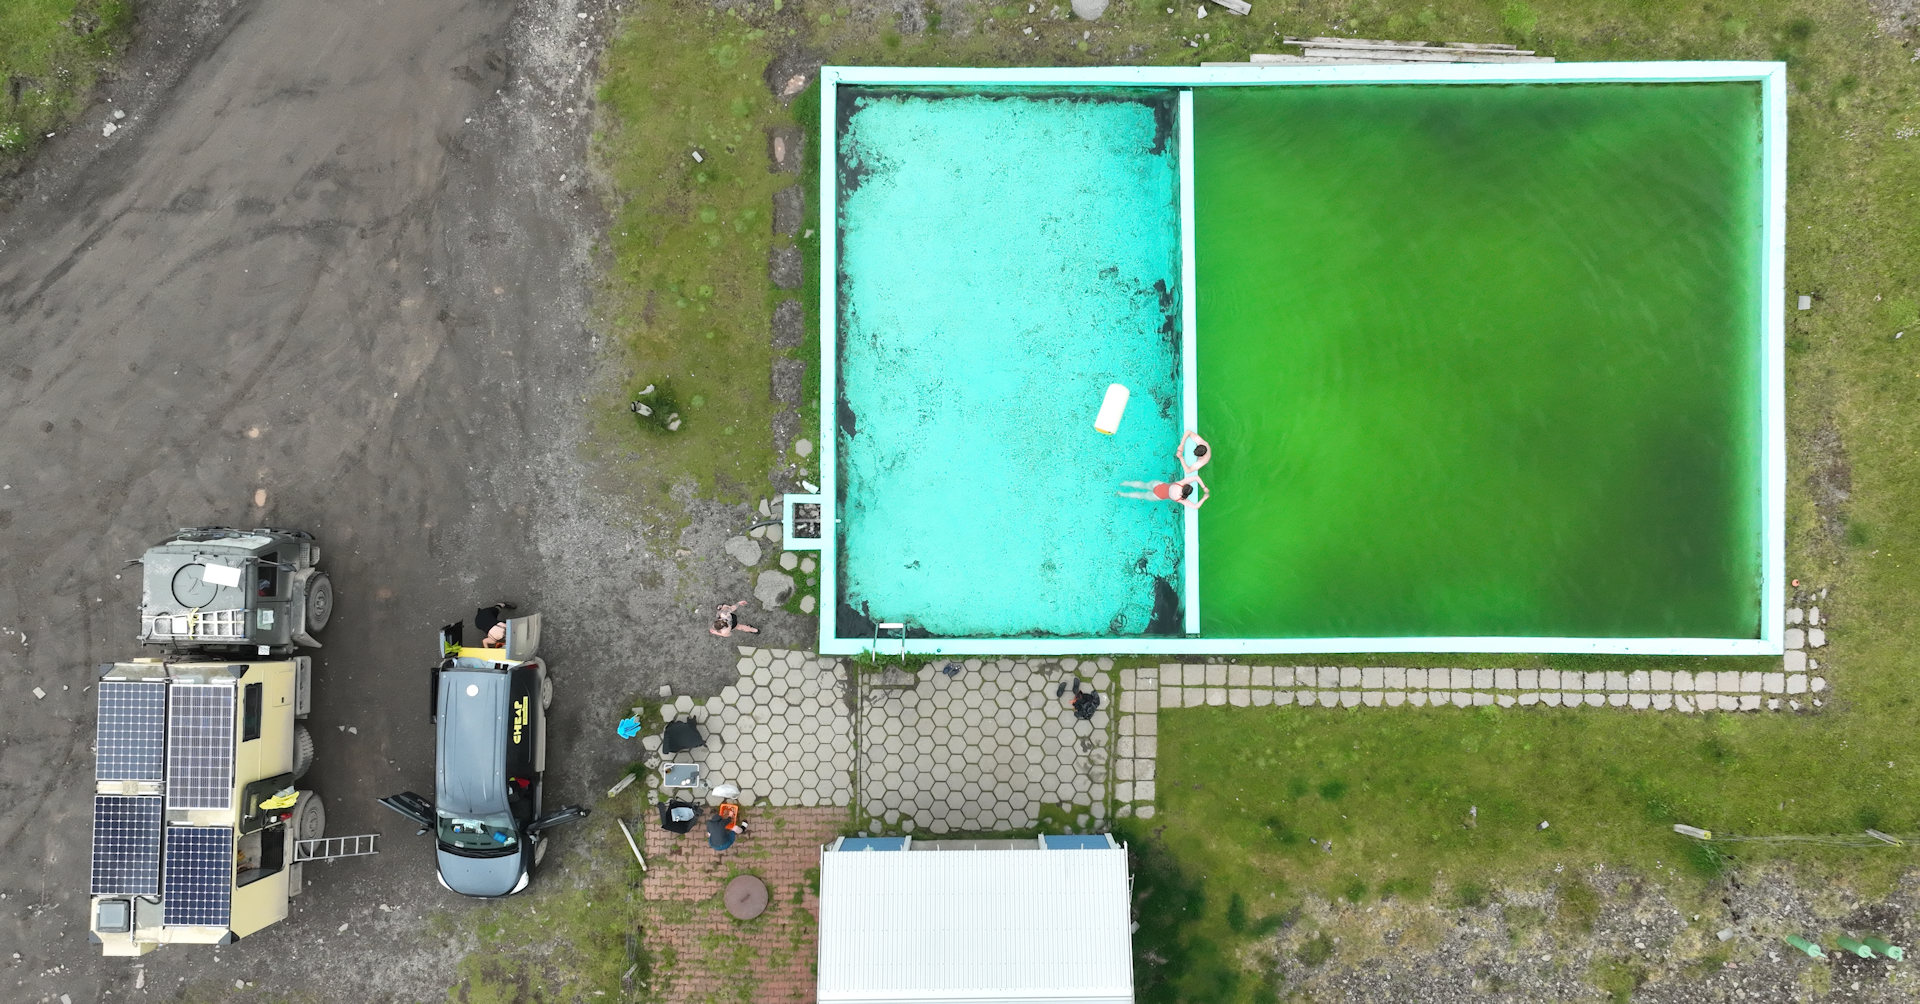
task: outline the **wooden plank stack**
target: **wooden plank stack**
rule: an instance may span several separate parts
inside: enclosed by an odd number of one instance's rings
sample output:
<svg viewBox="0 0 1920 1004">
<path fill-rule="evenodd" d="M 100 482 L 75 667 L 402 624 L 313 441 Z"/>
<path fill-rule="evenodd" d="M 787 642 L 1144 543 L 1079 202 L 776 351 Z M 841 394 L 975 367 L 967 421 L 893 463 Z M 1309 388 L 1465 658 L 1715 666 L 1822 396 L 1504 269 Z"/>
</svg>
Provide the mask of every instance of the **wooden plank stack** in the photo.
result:
<svg viewBox="0 0 1920 1004">
<path fill-rule="evenodd" d="M 1510 44 L 1375 40 L 1316 36 L 1307 38 L 1285 37 L 1284 42 L 1302 50 L 1300 55 L 1256 53 L 1246 62 L 1207 62 L 1203 66 L 1307 64 L 1367 64 L 1445 62 L 1496 63 L 1552 63 L 1553 57 L 1537 55 L 1534 50 L 1520 50 Z"/>
</svg>

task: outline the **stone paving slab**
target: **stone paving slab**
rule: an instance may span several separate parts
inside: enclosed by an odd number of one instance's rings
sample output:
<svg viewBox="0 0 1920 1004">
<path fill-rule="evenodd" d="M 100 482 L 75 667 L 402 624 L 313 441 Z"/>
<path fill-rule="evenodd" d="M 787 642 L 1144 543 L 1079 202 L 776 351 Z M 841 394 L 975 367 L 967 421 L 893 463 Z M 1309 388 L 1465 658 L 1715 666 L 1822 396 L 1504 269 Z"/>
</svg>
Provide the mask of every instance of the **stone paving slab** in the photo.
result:
<svg viewBox="0 0 1920 1004">
<path fill-rule="evenodd" d="M 682 762 L 699 762 L 707 785 L 730 783 L 740 787 L 742 804 L 809 807 L 852 805 L 853 732 L 846 669 L 838 660 L 792 651 L 741 647 L 738 681 L 700 703 L 684 695 L 662 704 L 663 718 L 691 715 L 708 739 L 705 748 L 682 755 Z M 647 783 L 658 794 L 659 735 L 642 737 L 649 764 Z"/>
<path fill-rule="evenodd" d="M 1192 707 L 1453 708 L 1577 707 L 1677 713 L 1791 711 L 1820 706 L 1829 686 L 1812 651 L 1826 646 L 1829 626 L 1820 606 L 1796 606 L 1786 611 L 1788 649 L 1779 670 L 1593 671 L 1388 667 L 1253 666 L 1217 663 L 1174 663 L 1113 673 L 1111 659 L 956 659 L 952 676 L 930 666 L 914 674 L 854 673 L 850 664 L 801 652 L 741 647 L 740 680 L 706 701 L 663 693 L 663 715 L 692 715 L 708 734 L 708 746 L 690 758 L 702 764 L 709 783 L 734 782 L 748 805 L 858 808 L 874 831 L 923 834 L 986 833 L 1035 827 L 1045 806 L 1072 807 L 1078 826 L 1098 830 L 1113 816 L 1152 818 L 1156 793 L 1158 716 L 1166 710 Z M 1074 720 L 1066 698 L 1054 695 L 1061 681 L 1084 680 L 1102 696 L 1103 708 L 1089 721 Z M 658 735 L 643 738 L 651 767 L 647 783 L 658 792 Z"/>
<path fill-rule="evenodd" d="M 932 666 L 912 675 L 863 675 L 858 712 L 860 806 L 878 831 L 929 834 L 998 832 L 1037 826 L 1043 805 L 1075 807 L 1088 826 L 1105 821 L 1108 793 L 1113 682 L 1106 670 L 1111 660 L 955 660 L 952 676 Z M 1092 686 L 1104 705 L 1090 720 L 1075 719 L 1066 696 L 1055 696 L 1061 684 L 1078 678 Z"/>
<path fill-rule="evenodd" d="M 1267 667 L 1275 687 L 1189 686 L 1155 683 L 1157 708 L 1276 706 L 1292 705 L 1329 707 L 1380 706 L 1606 706 L 1645 710 L 1799 710 L 1797 700 L 1782 701 L 1771 695 L 1818 695 L 1828 689 L 1825 677 L 1803 673 L 1739 671 L 1619 672 L 1564 672 L 1551 670 L 1358 668 Z M 1185 666 L 1166 665 L 1158 679 L 1192 679 Z M 1288 682 L 1293 680 L 1303 681 L 1298 690 Z"/>
</svg>

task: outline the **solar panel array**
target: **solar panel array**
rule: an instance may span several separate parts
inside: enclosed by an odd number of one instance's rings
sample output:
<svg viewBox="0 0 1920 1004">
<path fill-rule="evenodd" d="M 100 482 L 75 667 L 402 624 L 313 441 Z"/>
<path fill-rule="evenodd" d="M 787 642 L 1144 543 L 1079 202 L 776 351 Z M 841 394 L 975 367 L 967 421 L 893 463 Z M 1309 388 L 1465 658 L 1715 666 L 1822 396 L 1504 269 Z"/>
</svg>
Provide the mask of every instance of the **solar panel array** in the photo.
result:
<svg viewBox="0 0 1920 1004">
<path fill-rule="evenodd" d="M 96 741 L 96 778 L 102 780 L 160 781 L 163 776 L 166 731 L 167 685 L 164 680 L 149 681 L 104 681 L 99 684 Z"/>
<path fill-rule="evenodd" d="M 154 894 L 160 892 L 162 824 L 162 799 L 158 796 L 96 795 L 94 805 L 91 894 Z"/>
<path fill-rule="evenodd" d="M 230 923 L 232 886 L 235 872 L 234 831 L 231 827 L 170 826 L 166 831 L 166 843 L 162 923 L 167 926 L 201 926 L 224 927 Z"/>
<path fill-rule="evenodd" d="M 172 685 L 168 712 L 166 781 L 169 806 L 180 809 L 227 809 L 232 805 L 235 715 L 235 689 L 232 685 L 176 683 Z"/>
</svg>

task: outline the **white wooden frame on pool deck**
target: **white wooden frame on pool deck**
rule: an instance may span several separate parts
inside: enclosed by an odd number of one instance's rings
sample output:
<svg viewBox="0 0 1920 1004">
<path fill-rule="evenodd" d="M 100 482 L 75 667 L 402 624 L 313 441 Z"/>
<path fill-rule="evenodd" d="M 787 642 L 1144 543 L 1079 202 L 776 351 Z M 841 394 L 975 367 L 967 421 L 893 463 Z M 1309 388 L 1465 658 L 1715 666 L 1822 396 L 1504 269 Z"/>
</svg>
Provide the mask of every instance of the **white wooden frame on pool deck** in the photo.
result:
<svg viewBox="0 0 1920 1004">
<path fill-rule="evenodd" d="M 1763 503 L 1758 638 L 1413 637 L 1250 639 L 1200 636 L 1198 514 L 1189 510 L 1184 527 L 1185 637 L 979 638 L 913 638 L 883 642 L 883 649 L 930 654 L 1183 654 L 1405 652 L 1580 653 L 1699 655 L 1777 655 L 1783 651 L 1785 438 L 1784 381 L 1785 66 L 1776 62 L 1599 62 L 1542 64 L 1256 65 L 1224 67 L 929 68 L 828 66 L 821 69 L 820 197 L 821 271 L 821 398 L 819 439 L 823 481 L 819 651 L 831 655 L 855 654 L 875 645 L 872 637 L 837 637 L 838 584 L 837 445 L 834 417 L 837 394 L 837 85 L 1118 86 L 1179 89 L 1183 345 L 1183 422 L 1196 425 L 1196 314 L 1194 268 L 1191 91 L 1194 86 L 1271 86 L 1369 84 L 1676 82 L 1751 81 L 1761 84 L 1763 223 L 1761 281 Z"/>
</svg>

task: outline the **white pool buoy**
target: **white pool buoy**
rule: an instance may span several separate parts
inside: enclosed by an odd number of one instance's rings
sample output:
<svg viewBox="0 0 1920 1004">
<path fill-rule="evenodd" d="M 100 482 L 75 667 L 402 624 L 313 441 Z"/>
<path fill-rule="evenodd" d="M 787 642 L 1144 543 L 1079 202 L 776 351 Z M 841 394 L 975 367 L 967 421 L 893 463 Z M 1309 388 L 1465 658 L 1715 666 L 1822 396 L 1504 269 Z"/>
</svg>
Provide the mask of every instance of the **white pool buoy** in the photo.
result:
<svg viewBox="0 0 1920 1004">
<path fill-rule="evenodd" d="M 1126 387 L 1114 382 L 1108 387 L 1094 424 L 1096 431 L 1108 435 L 1115 434 L 1129 400 L 1130 393 Z"/>
</svg>

